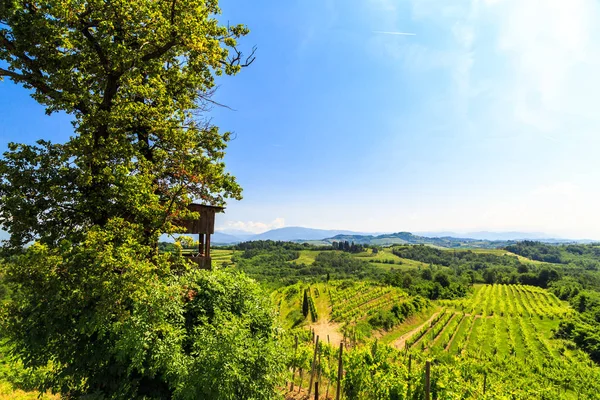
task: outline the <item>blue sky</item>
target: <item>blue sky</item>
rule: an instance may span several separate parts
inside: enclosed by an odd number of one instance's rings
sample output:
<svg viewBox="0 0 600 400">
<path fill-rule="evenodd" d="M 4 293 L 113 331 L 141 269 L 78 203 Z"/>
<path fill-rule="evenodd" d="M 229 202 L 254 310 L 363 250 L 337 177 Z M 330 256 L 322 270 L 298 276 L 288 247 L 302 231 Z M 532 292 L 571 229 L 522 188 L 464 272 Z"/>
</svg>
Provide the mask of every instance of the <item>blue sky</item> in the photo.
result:
<svg viewBox="0 0 600 400">
<path fill-rule="evenodd" d="M 227 213 L 218 219 L 219 228 L 259 231 L 285 226 L 302 226 L 363 231 L 492 230 L 542 231 L 564 237 L 600 239 L 600 213 L 595 203 L 600 194 L 600 114 L 597 110 L 600 98 L 600 7 L 595 0 L 517 0 L 473 1 L 421 0 L 323 0 L 257 1 L 222 0 L 223 21 L 247 24 L 252 31 L 242 45 L 258 47 L 256 62 L 237 76 L 220 79 L 216 100 L 235 109 L 217 108 L 210 114 L 216 124 L 236 134 L 226 157 L 228 167 L 245 189 L 243 201 L 229 203 Z M 67 117 L 47 117 L 24 90 L 6 82 L 0 84 L 0 147 L 11 141 L 34 141 L 38 136 L 63 141 L 72 131 Z M 381 32 L 414 33 L 409 36 Z"/>
</svg>

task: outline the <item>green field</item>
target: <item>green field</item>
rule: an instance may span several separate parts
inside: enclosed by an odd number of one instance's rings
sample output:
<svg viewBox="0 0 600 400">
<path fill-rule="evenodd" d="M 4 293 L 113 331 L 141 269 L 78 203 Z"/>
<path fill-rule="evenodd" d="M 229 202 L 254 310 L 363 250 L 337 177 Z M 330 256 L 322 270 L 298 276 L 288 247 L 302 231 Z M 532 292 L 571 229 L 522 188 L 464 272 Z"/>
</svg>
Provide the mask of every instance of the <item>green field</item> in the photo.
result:
<svg viewBox="0 0 600 400">
<path fill-rule="evenodd" d="M 572 318 L 574 311 L 546 290 L 537 287 L 518 285 L 478 285 L 470 297 L 462 300 L 437 302 L 444 309 L 433 322 L 422 325 L 409 343 L 411 350 L 427 353 L 434 357 L 439 357 L 444 353 L 467 360 L 487 360 L 491 362 L 511 360 L 519 369 L 523 377 L 529 374 L 534 374 L 550 385 L 554 386 L 557 376 L 575 376 L 586 369 L 588 374 L 598 375 L 598 368 L 592 367 L 588 356 L 562 340 L 553 338 L 553 333 L 561 320 Z M 564 388 L 560 398 L 577 398 L 577 393 L 583 384 L 581 380 L 576 385 L 577 378 L 572 378 L 572 384 Z"/>
<path fill-rule="evenodd" d="M 397 348 L 400 353 L 389 353 L 388 368 L 393 364 L 404 371 L 408 368 L 406 352 L 411 354 L 413 365 L 419 372 L 410 379 L 420 379 L 425 360 L 433 360 L 439 393 L 452 393 L 450 381 L 469 385 L 469 390 L 460 395 L 460 384 L 455 394 L 437 398 L 503 398 L 528 399 L 532 398 L 565 399 L 594 398 L 593 386 L 600 376 L 600 369 L 591 362 L 588 356 L 568 342 L 554 338 L 553 333 L 560 321 L 571 318 L 575 311 L 547 291 L 537 287 L 521 285 L 476 285 L 472 294 L 465 299 L 436 301 L 425 311 L 412 316 L 389 331 L 374 331 L 373 336 L 379 338 L 381 342 Z M 361 328 L 378 309 L 389 309 L 391 303 L 400 304 L 411 300 L 410 296 L 383 286 L 361 282 L 349 285 L 340 281 L 311 285 L 309 293 L 314 296 L 318 292 L 318 310 L 321 323 L 331 322 L 340 329 L 343 325 L 353 344 L 353 327 Z M 300 290 L 296 290 L 293 300 L 284 303 L 280 310 L 288 315 L 301 307 Z M 348 357 L 362 357 L 360 345 Z M 277 293 L 276 298 L 284 300 L 287 288 Z M 388 373 L 373 366 L 372 374 Z M 481 396 L 485 390 L 489 397 Z M 332 354 L 333 348 L 326 352 Z"/>
<path fill-rule="evenodd" d="M 490 254 L 498 256 L 509 256 L 516 257 L 520 261 L 525 263 L 542 264 L 544 263 L 542 262 L 518 255 L 504 249 L 496 249 L 474 248 L 465 248 L 460 251 L 469 251 L 473 253 L 480 254 Z M 456 249 L 444 248 L 439 248 L 450 252 L 452 251 L 456 251 Z"/>
<path fill-rule="evenodd" d="M 315 259 L 319 252 L 318 251 L 308 250 L 302 250 L 301 249 L 299 258 L 295 260 L 294 260 L 290 262 L 300 263 L 308 265 L 312 264 L 315 260 Z"/>
<path fill-rule="evenodd" d="M 417 261 L 399 257 L 393 254 L 391 248 L 383 248 L 378 253 L 374 254 L 371 249 L 360 253 L 350 254 L 353 257 L 368 262 L 373 265 L 385 270 L 398 269 L 396 270 L 427 268 L 428 264 Z M 292 263 L 292 262 L 300 264 L 311 265 L 321 250 L 300 250 L 298 258 L 288 262 Z"/>
<path fill-rule="evenodd" d="M 224 265 L 229 265 L 233 264 L 232 260 L 232 256 L 235 254 L 235 250 L 229 250 L 223 249 L 215 248 L 211 250 L 211 259 L 213 266 L 218 266 L 220 267 Z"/>
</svg>

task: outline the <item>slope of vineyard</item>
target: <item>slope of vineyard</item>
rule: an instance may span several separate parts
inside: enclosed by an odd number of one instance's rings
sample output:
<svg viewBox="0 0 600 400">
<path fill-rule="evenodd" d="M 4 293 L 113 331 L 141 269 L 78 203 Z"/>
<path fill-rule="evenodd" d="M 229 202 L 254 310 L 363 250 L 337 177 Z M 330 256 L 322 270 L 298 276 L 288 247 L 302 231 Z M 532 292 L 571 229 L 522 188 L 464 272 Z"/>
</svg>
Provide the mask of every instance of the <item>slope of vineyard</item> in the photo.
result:
<svg viewBox="0 0 600 400">
<path fill-rule="evenodd" d="M 474 293 L 466 299 L 438 302 L 444 309 L 436 318 L 424 324 L 404 342 L 401 350 L 429 354 L 429 357 L 455 357 L 462 363 L 467 361 L 481 364 L 504 385 L 509 378 L 502 369 L 509 363 L 514 367 L 515 379 L 526 380 L 528 376 L 551 387 L 560 398 L 575 398 L 588 383 L 577 377 L 588 376 L 598 376 L 598 369 L 594 367 L 587 355 L 575 348 L 572 343 L 553 338 L 553 333 L 561 320 L 571 318 L 574 311 L 546 290 L 537 287 L 518 285 L 482 285 L 475 287 Z"/>
<path fill-rule="evenodd" d="M 411 297 L 401 289 L 368 281 L 332 281 L 310 284 L 298 283 L 273 292 L 272 298 L 277 307 L 283 328 L 305 327 L 341 339 L 342 335 L 347 334 L 354 340 L 362 340 L 373 336 L 376 331 L 384 333 L 400 324 L 415 313 L 429 311 L 429 301 L 419 297 Z M 306 311 L 304 309 L 304 295 L 305 291 L 307 295 Z"/>
<path fill-rule="evenodd" d="M 393 305 L 399 303 L 408 297 L 406 293 L 400 289 L 387 286 L 376 285 L 365 282 L 362 282 L 351 285 L 343 284 L 333 284 L 329 291 L 331 302 L 331 320 L 338 322 L 348 322 L 363 319 L 373 315 L 378 311 L 390 309 Z"/>
<path fill-rule="evenodd" d="M 424 398 L 423 380 L 426 360 L 431 363 L 431 398 L 466 399 L 495 398 L 520 399 L 584 399 L 600 398 L 600 370 L 586 354 L 576 349 L 572 343 L 553 338 L 553 331 L 561 320 L 571 317 L 573 311 L 547 291 L 536 287 L 516 285 L 480 285 L 467 299 L 437 302 L 443 308 L 417 330 L 397 350 L 374 341 L 368 346 L 353 346 L 351 340 L 344 355 L 344 377 L 342 381 L 343 392 L 351 399 L 379 399 L 378 393 L 395 394 L 390 398 Z M 355 309 L 361 309 L 357 304 L 367 302 L 368 297 L 381 298 L 386 294 L 375 296 L 375 290 L 385 293 L 384 287 L 371 287 L 362 284 L 354 285 L 354 291 L 350 293 L 347 288 L 330 288 L 336 303 L 352 300 Z M 318 366 L 323 369 L 323 383 L 326 387 L 336 379 L 336 348 L 325 345 L 322 349 L 324 356 Z M 305 343 L 303 368 L 308 371 L 312 343 Z M 354 309 L 350 306 L 343 309 Z"/>
</svg>

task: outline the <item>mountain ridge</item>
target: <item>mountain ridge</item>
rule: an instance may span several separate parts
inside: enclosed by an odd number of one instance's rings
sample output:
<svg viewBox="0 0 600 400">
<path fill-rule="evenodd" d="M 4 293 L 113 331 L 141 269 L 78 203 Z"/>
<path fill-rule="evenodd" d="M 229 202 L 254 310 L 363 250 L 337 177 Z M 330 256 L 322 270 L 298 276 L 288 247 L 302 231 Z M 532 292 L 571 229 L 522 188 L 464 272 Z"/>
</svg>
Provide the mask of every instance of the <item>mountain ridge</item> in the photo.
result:
<svg viewBox="0 0 600 400">
<path fill-rule="evenodd" d="M 479 231 L 475 232 L 459 233 L 450 231 L 430 232 L 418 232 L 414 233 L 403 231 L 391 233 L 366 233 L 347 230 L 321 229 L 294 226 L 274 229 L 258 234 L 238 230 L 234 231 L 217 230 L 211 241 L 216 244 L 233 244 L 246 241 L 264 240 L 330 243 L 334 241 L 348 240 L 356 243 L 384 245 L 397 244 L 429 244 L 447 247 L 463 247 L 467 244 L 474 247 L 501 246 L 519 241 L 526 240 L 542 241 L 548 243 L 594 242 L 593 240 L 581 239 L 583 240 L 565 239 L 540 232 L 519 232 L 515 231 L 503 232 Z"/>
</svg>

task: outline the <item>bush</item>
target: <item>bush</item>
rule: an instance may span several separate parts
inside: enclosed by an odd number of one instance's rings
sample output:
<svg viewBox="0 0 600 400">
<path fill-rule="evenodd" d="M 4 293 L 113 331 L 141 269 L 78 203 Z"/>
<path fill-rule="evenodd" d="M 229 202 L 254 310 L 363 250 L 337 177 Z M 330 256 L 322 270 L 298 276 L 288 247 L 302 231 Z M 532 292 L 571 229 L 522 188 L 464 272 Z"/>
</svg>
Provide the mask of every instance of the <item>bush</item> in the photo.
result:
<svg viewBox="0 0 600 400">
<path fill-rule="evenodd" d="M 152 249 L 135 242 L 136 230 L 122 221 L 112 221 L 107 228 L 93 228 L 81 246 L 72 246 L 64 241 L 57 249 L 35 243 L 6 264 L 6 280 L 12 292 L 2 319 L 4 333 L 14 345 L 26 367 L 34 370 L 51 369 L 37 389 L 52 389 L 73 397 L 113 399 L 196 399 L 200 398 L 227 399 L 268 398 L 274 396 L 285 358 L 277 340 L 271 305 L 255 283 L 241 274 L 219 271 L 213 272 L 188 269 L 183 259 L 171 261 L 169 254 L 150 256 Z"/>
</svg>

